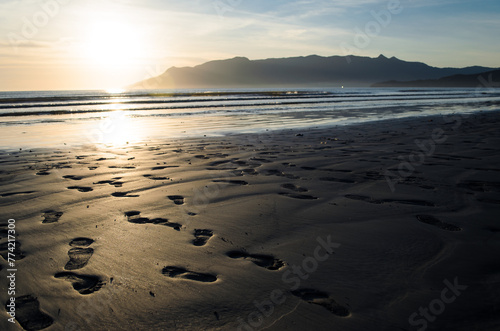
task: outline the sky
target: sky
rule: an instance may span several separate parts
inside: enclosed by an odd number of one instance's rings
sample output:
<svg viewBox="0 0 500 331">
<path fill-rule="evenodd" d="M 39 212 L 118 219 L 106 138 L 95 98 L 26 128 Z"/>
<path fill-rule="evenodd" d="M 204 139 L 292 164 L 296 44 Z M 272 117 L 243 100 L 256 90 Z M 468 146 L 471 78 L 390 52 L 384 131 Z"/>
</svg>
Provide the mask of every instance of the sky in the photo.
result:
<svg viewBox="0 0 500 331">
<path fill-rule="evenodd" d="M 295 1 L 277 0 L 6 0 L 0 0 L 0 91 L 116 89 L 160 74 L 170 67 L 194 66 L 208 61 L 243 56 L 253 59 L 278 58 L 316 54 L 321 56 L 352 55 L 376 57 L 380 54 L 408 61 L 417 61 L 440 67 L 463 67 L 475 65 L 500 68 L 500 45 L 498 37 L 500 30 L 500 0 L 299 0 Z"/>
</svg>

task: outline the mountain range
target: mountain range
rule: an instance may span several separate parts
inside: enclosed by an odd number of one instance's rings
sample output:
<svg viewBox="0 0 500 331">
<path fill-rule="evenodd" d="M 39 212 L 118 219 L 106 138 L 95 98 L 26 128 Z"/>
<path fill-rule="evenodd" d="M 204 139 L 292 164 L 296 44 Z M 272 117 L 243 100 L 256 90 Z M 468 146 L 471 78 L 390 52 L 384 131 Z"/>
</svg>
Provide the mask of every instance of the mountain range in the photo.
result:
<svg viewBox="0 0 500 331">
<path fill-rule="evenodd" d="M 211 61 L 194 67 L 171 67 L 161 75 L 133 84 L 129 88 L 157 89 L 164 88 L 228 88 L 261 87 L 340 87 L 397 86 L 434 86 L 428 84 L 440 84 L 435 86 L 455 86 L 455 79 L 463 84 L 464 76 L 471 76 L 464 79 L 472 82 L 480 74 L 498 69 L 479 66 L 474 66 L 462 68 L 443 68 L 433 67 L 421 62 L 407 62 L 394 57 L 388 58 L 382 55 L 375 58 L 356 56 L 336 56 L 324 57 L 316 55 L 311 55 L 304 57 L 278 58 L 259 60 L 250 60 L 244 57 L 236 57 L 231 59 Z M 476 80 L 472 87 L 479 85 Z M 451 76 L 455 78 L 440 79 Z"/>
<path fill-rule="evenodd" d="M 476 74 L 472 74 L 468 75 L 460 74 L 444 77 L 437 79 L 416 80 L 410 81 L 389 81 L 373 84 L 372 87 L 477 87 L 479 86 L 489 88 L 496 87 L 500 87 L 500 70 L 494 70 Z"/>
</svg>

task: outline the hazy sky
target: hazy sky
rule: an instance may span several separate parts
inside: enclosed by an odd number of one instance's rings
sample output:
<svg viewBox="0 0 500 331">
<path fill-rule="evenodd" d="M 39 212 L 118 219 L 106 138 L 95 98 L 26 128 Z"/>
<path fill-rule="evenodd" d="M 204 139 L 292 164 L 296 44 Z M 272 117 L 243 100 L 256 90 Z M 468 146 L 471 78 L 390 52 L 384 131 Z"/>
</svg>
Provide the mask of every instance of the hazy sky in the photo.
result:
<svg viewBox="0 0 500 331">
<path fill-rule="evenodd" d="M 382 54 L 410 61 L 420 61 L 439 67 L 449 66 L 460 67 L 475 65 L 500 67 L 500 0 L 302 0 L 294 1 L 276 0 L 0 0 L 0 90 L 101 89 L 118 88 L 159 74 L 171 66 L 192 66 L 211 60 L 242 56 L 252 59 L 298 56 L 316 54 L 325 56 L 354 54 L 373 57 Z"/>
</svg>

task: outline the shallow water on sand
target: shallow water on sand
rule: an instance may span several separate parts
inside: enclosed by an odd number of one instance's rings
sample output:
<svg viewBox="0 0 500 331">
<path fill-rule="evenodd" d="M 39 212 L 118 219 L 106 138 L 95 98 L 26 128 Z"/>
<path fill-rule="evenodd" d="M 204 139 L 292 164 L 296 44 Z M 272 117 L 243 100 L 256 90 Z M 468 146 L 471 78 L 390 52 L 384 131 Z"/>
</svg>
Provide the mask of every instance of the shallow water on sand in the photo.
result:
<svg viewBox="0 0 500 331">
<path fill-rule="evenodd" d="M 6 92 L 0 92 L 0 149 L 7 150 L 23 148 L 56 147 L 86 145 L 110 145 L 117 146 L 165 138 L 216 136 L 238 133 L 256 133 L 272 130 L 324 127 L 404 117 L 497 110 L 500 104 L 500 91 L 493 89 L 414 89 L 386 88 L 376 89 L 347 88 L 343 89 L 275 89 L 271 90 L 253 89 L 187 90 L 149 90 L 114 93 L 95 91 Z"/>
</svg>

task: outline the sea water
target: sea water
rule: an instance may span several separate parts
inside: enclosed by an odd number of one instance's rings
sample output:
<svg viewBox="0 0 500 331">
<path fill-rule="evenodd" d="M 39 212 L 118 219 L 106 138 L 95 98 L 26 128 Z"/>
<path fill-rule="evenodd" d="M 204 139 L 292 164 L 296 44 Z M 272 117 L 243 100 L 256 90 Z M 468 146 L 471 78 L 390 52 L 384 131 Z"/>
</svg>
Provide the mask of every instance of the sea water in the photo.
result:
<svg viewBox="0 0 500 331">
<path fill-rule="evenodd" d="M 397 118 L 500 110 L 500 90 L 484 88 L 468 89 L 446 88 L 305 88 L 301 89 L 215 89 L 100 91 L 48 91 L 0 92 L 0 150 L 7 150 L 46 147 L 56 148 L 65 146 L 92 145 L 117 146 L 130 143 L 138 143 L 167 138 L 199 137 L 289 129 L 303 129 L 341 125 Z"/>
</svg>

